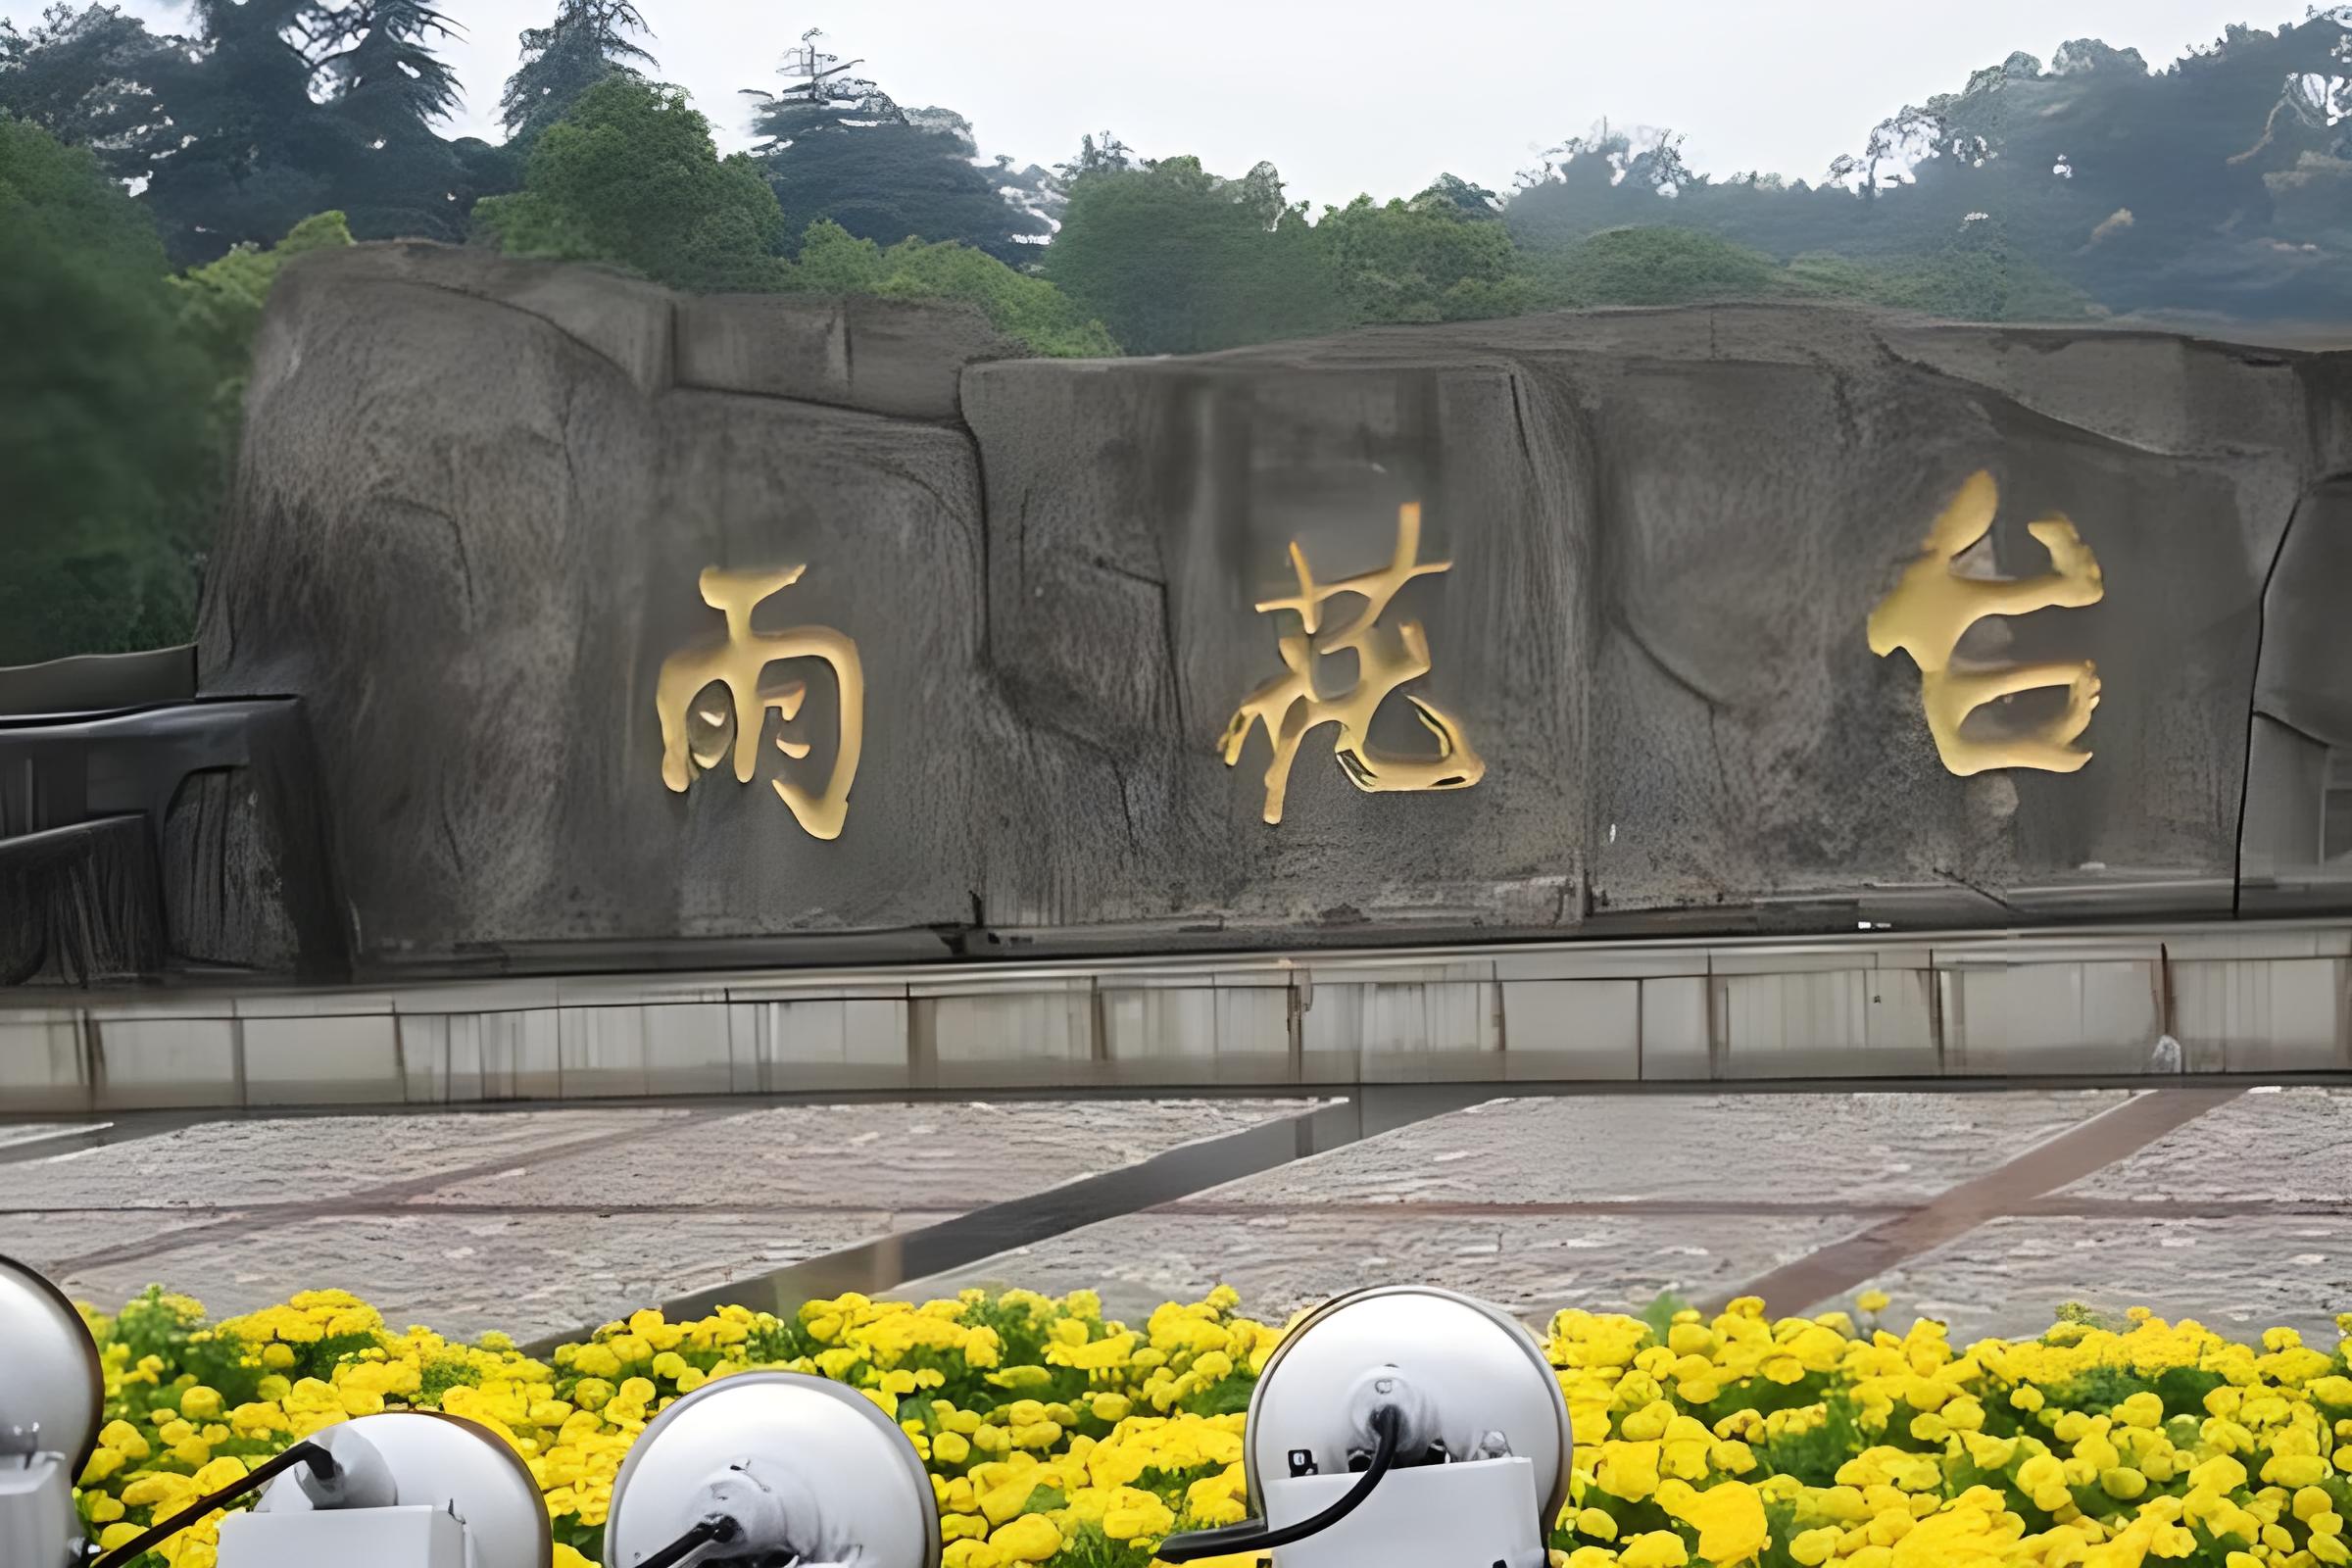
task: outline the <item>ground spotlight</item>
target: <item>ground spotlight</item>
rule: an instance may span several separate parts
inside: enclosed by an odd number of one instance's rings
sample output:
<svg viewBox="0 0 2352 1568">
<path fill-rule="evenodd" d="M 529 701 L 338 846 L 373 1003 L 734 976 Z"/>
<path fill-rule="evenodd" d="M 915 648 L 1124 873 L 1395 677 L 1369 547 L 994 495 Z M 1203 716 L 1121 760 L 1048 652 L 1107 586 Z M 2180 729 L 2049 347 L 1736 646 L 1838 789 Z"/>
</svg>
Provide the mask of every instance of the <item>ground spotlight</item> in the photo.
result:
<svg viewBox="0 0 2352 1568">
<path fill-rule="evenodd" d="M 673 1568 L 677 1565 L 790 1563 L 802 1568 L 933 1568 L 943 1549 L 935 1498 L 923 1462 L 906 1434 L 863 1395 L 828 1380 L 786 1372 L 750 1372 L 710 1383 L 672 1403 L 646 1429 L 622 1464 L 612 1493 L 605 1546 L 607 1568 Z"/>
<path fill-rule="evenodd" d="M 7 1346 L 8 1369 L 0 1378 L 0 1565 L 58 1568 L 83 1561 L 83 1528 L 74 1506 L 73 1488 L 96 1442 L 104 1406 L 104 1383 L 97 1348 L 77 1310 L 48 1280 L 25 1265 L 0 1255 L 0 1345 Z"/>
<path fill-rule="evenodd" d="M 1271 1553 L 1277 1568 L 1409 1568 L 1434 1561 L 1495 1568 L 1543 1568 L 1549 1527 L 1566 1500 L 1573 1442 L 1568 1410 L 1555 1374 L 1527 1329 L 1499 1309 L 1440 1289 L 1384 1286 L 1341 1297 L 1312 1312 L 1269 1357 L 1252 1393 L 1246 1429 L 1245 1467 L 1254 1517 L 1227 1527 L 1169 1538 L 1156 1554 L 1169 1563 L 1239 1553 Z"/>
<path fill-rule="evenodd" d="M 293 1446 L 222 1490 L 205 1495 L 98 1558 L 92 1568 L 121 1568 L 214 1511 L 260 1492 L 253 1510 L 230 1514 L 219 1524 L 219 1568 L 540 1568 L 552 1561 L 551 1528 L 535 1480 L 518 1455 L 488 1427 L 440 1413 L 401 1411 L 368 1416 L 331 1426 Z"/>
</svg>

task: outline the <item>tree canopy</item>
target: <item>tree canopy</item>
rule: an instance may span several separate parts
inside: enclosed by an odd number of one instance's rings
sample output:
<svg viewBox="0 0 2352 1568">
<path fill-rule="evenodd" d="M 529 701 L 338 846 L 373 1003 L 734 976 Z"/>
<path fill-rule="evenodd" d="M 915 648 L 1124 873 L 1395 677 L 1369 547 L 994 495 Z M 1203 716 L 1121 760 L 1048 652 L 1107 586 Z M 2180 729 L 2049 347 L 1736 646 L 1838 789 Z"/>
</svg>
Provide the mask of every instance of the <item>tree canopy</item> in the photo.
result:
<svg viewBox="0 0 2352 1568">
<path fill-rule="evenodd" d="M 1533 307 L 1536 299 L 1531 280 L 1488 193 L 1448 174 L 1409 201 L 1394 200 L 1380 206 L 1364 195 L 1344 208 L 1328 209 L 1315 226 L 1315 237 L 1327 255 L 1348 318 L 1356 322 L 1422 322 L 1513 315 Z"/>
<path fill-rule="evenodd" d="M 999 329 L 1045 355 L 1115 354 L 1112 338 L 1048 282 L 1013 270 L 984 252 L 951 241 L 905 240 L 885 249 L 828 220 L 815 220 L 800 238 L 798 264 L 782 255 L 786 218 L 750 155 L 718 156 L 707 122 L 677 88 L 617 76 L 597 84 L 534 145 L 522 192 L 480 202 L 476 220 L 514 254 L 615 263 L 659 281 L 691 290 L 852 292 L 962 300 L 977 306 Z"/>
<path fill-rule="evenodd" d="M 30 661 L 65 647 L 146 647 L 183 623 L 191 591 L 173 548 L 189 531 L 188 500 L 208 479 L 208 392 L 202 359 L 176 328 L 163 248 L 149 220 L 86 150 L 66 147 L 34 123 L 0 117 L 0 231 L 10 238 L 9 264 L 0 273 L 0 471 L 9 477 L 0 517 L 0 663 Z"/>
<path fill-rule="evenodd" d="M 1827 256 L 1898 273 L 1939 272 L 1944 283 L 1904 294 L 1973 310 L 2181 311 L 2317 318 L 2352 313 L 2352 31 L 2340 7 L 2273 31 L 2241 26 L 2158 72 L 2133 51 L 2080 37 L 2061 44 L 2048 63 L 2021 51 L 1972 74 L 1960 87 L 1888 115 L 1816 185 L 1754 174 L 1718 182 L 1689 171 L 1671 134 L 1603 131 L 1570 142 L 1525 175 L 1505 217 L 1521 246 L 1541 252 L 1626 224 L 1695 228 L 1785 261 Z"/>
<path fill-rule="evenodd" d="M 1301 211 L 1286 203 L 1278 172 L 1263 162 L 1240 178 L 1214 176 L 1195 158 L 1180 156 L 1139 168 L 1100 167 L 1073 179 L 1061 229 L 1046 253 L 1044 272 L 1132 353 L 1176 353 L 1203 351 L 1310 333 L 1346 323 L 1330 258 Z"/>
<path fill-rule="evenodd" d="M 761 139 L 756 154 L 796 235 L 815 219 L 827 219 L 852 234 L 887 245 L 910 237 L 969 245 L 1015 266 L 1035 259 L 1031 242 L 1051 234 L 1053 224 L 1031 205 L 1007 200 L 1004 187 L 1021 179 L 980 167 L 970 123 L 951 110 L 903 108 L 870 79 L 850 74 L 857 65 L 820 50 L 813 28 L 786 58 L 782 91 L 746 90 L 755 103 L 754 130 Z"/>
<path fill-rule="evenodd" d="M 659 62 L 631 36 L 652 34 L 633 0 L 560 0 L 557 15 L 547 27 L 527 29 L 520 34 L 522 65 L 506 82 L 501 101 L 501 122 L 511 140 L 527 148 L 545 128 L 563 118 L 588 89 L 613 74 L 641 78 L 640 67 L 655 69 Z"/>
<path fill-rule="evenodd" d="M 614 261 L 660 282 L 690 289 L 758 289 L 777 286 L 783 275 L 776 253 L 784 232 L 784 215 L 749 154 L 718 157 L 708 121 L 679 89 L 615 73 L 595 84 L 532 145 L 522 192 L 480 201 L 476 220 L 512 253 L 557 258 Z"/>
<path fill-rule="evenodd" d="M 867 293 L 893 297 L 952 300 L 974 304 L 998 330 L 1042 355 L 1057 357 L 1108 357 L 1118 354 L 1118 346 L 1104 327 L 1045 279 L 1011 270 L 986 253 L 961 244 L 909 239 L 885 249 L 827 220 L 821 220 L 810 225 L 802 241 L 793 283 L 802 290 L 828 293 Z"/>
<path fill-rule="evenodd" d="M 445 56 L 463 12 L 447 0 L 188 0 L 183 36 L 149 27 L 118 4 L 52 1 L 33 23 L 0 23 L 0 229 L 14 244 L 0 289 L 0 465 L 12 488 L 0 520 L 0 660 L 159 642 L 184 633 L 210 519 L 234 449 L 251 346 L 271 283 L 287 257 L 358 238 L 426 238 L 613 266 L 688 290 L 799 290 L 965 301 L 1034 353 L 1196 353 L 1360 325 L 1407 326 L 1552 309 L 1744 300 L 1835 300 L 1966 320 L 2352 318 L 2352 6 L 2319 10 L 2274 30 L 2241 25 L 2168 65 L 2090 37 L 2007 56 L 1882 118 L 1820 175 L 1701 171 L 1675 130 L 1610 121 L 1549 148 L 1503 194 L 1444 172 L 1413 195 L 1368 194 L 1309 213 L 1269 163 L 1225 175 L 1189 157 L 1148 158 L 1104 130 L 1057 164 L 984 157 L 974 125 L 951 107 L 906 105 L 807 32 L 772 87 L 747 93 L 755 149 L 722 158 L 709 120 L 657 71 L 638 0 L 549 0 L 548 24 L 527 29 L 498 106 L 504 142 L 447 136 L 461 87 Z"/>
<path fill-rule="evenodd" d="M 149 86 L 170 56 L 172 44 L 150 34 L 141 20 L 122 15 L 118 5 L 93 4 L 79 11 L 61 1 L 50 4 L 28 32 L 0 18 L 0 114 L 31 122 L 66 143 L 112 155 L 144 145 L 158 130 L 159 117 Z"/>
</svg>

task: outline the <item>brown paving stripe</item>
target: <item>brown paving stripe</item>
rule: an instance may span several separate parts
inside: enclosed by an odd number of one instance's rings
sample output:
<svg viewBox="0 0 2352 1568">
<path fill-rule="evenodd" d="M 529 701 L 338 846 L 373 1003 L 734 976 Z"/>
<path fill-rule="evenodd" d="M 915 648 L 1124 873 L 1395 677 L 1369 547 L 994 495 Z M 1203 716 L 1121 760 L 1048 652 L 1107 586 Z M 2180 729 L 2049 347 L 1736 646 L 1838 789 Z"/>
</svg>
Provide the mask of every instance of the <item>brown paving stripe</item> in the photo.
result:
<svg viewBox="0 0 2352 1568">
<path fill-rule="evenodd" d="M 2170 1088 L 2146 1092 L 2029 1150 L 1978 1177 L 1956 1185 L 1925 1204 L 1819 1250 L 1702 1304 L 1702 1310 L 1719 1311 L 1730 1298 L 1756 1295 L 1782 1313 L 1796 1313 L 1847 1294 L 1891 1267 L 1948 1242 L 1989 1220 L 2025 1212 L 2029 1204 L 2141 1149 L 2243 1093 L 2241 1089 Z M 2187 1204 L 2128 1204 L 2130 1211 L 2159 1211 L 2163 1218 L 2183 1214 Z"/>
<path fill-rule="evenodd" d="M 704 1123 L 740 1112 L 733 1108 L 710 1107 L 628 1127 L 506 1152 L 499 1157 L 316 1200 L 207 1210 L 222 1217 L 159 1236 L 130 1241 L 53 1262 L 47 1272 L 60 1275 L 81 1269 L 134 1262 L 182 1250 L 193 1245 L 350 1211 L 354 1206 L 396 1205 L 452 1184 L 494 1177 L 535 1163 L 588 1153 L 621 1144 L 665 1138 L 700 1128 Z M 416 1205 L 407 1211 L 429 1212 L 429 1205 Z"/>
</svg>

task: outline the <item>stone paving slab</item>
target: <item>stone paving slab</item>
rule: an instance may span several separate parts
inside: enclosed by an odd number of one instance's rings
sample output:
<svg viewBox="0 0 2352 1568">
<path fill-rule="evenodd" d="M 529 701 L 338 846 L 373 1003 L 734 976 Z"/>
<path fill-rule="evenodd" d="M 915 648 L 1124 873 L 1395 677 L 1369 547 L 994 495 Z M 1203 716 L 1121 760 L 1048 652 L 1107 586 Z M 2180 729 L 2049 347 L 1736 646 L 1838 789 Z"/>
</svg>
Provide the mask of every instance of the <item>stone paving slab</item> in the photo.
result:
<svg viewBox="0 0 2352 1568">
<path fill-rule="evenodd" d="M 155 1283 L 198 1297 L 217 1312 L 246 1311 L 305 1289 L 341 1287 L 367 1298 L 395 1322 L 418 1321 L 459 1336 L 500 1328 L 523 1340 L 574 1330 L 626 1310 L 761 1275 L 882 1235 L 917 1227 L 1313 1108 L 1298 1101 L 1093 1102 L 797 1105 L 719 1113 L 632 1109 L 234 1120 L 0 1168 L 0 1246 L 59 1276 L 73 1293 L 110 1308 Z"/>
<path fill-rule="evenodd" d="M 1190 1215 L 1176 1206 L 1126 1217 L 908 1285 L 891 1295 L 921 1299 L 976 1285 L 1020 1285 L 1053 1295 L 1087 1287 L 1101 1291 L 1108 1313 L 1137 1322 L 1163 1300 L 1195 1300 L 1218 1283 L 1235 1287 L 1249 1314 L 1278 1322 L 1336 1294 L 1375 1284 L 1425 1283 L 1473 1294 L 1540 1322 L 1561 1307 L 1636 1312 L 1668 1290 L 1688 1299 L 1764 1272 L 1849 1233 L 1857 1221 L 1839 1216 L 1776 1217 L 1647 1215 L 1470 1219 L 1399 1211 L 1373 1221 L 1354 1215 L 1301 1213 L 1241 1223 L 1219 1216 Z"/>
<path fill-rule="evenodd" d="M 1244 1184 L 1248 1199 L 1286 1202 L 1455 1202 L 1703 1200 L 1732 1205 L 1754 1200 L 1838 1203 L 1923 1200 L 2129 1099 L 2125 1091 L 2013 1093 L 1604 1095 L 1503 1100 L 1417 1123 Z M 1244 1198 L 1243 1188 L 1226 1188 L 1217 1198 Z"/>
<path fill-rule="evenodd" d="M 81 1208 L 100 1206 L 196 1208 L 339 1199 L 372 1188 L 423 1179 L 578 1140 L 632 1133 L 650 1136 L 683 1120 L 688 1112 L 663 1107 L 226 1119 L 0 1166 L 0 1205 L 12 1209 Z"/>
<path fill-rule="evenodd" d="M 66 1269 L 70 1289 L 109 1305 L 159 1282 L 234 1312 L 326 1284 L 367 1295 L 391 1317 L 466 1336 L 498 1327 L 525 1339 L 571 1331 L 639 1305 L 760 1279 L 773 1270 L 1310 1108 L 1301 1101 L 1089 1101 L 550 1111 L 230 1121 L 0 1165 L 0 1250 Z M 1132 1317 L 1228 1282 L 1251 1312 L 1273 1319 L 1369 1282 L 1423 1281 L 1479 1294 L 1539 1320 L 1562 1305 L 1637 1311 L 1665 1290 L 1693 1300 L 1723 1296 L 1999 1168 L 2131 1098 L 2126 1091 L 1987 1093 L 1606 1095 L 1493 1101 L 888 1291 L 921 1298 L 976 1284 L 1101 1290 L 1112 1312 Z M 1958 1338 L 2037 1333 L 2067 1299 L 2117 1312 L 2135 1302 L 2239 1334 L 2283 1322 L 2332 1344 L 2331 1315 L 2352 1303 L 2352 1092 L 2288 1090 L 2246 1094 L 2171 1132 L 2141 1131 L 2104 1170 L 2047 1195 L 2028 1181 L 1951 1240 L 1886 1267 L 1873 1282 L 1896 1297 L 1893 1317 L 1943 1316 Z M 2316 1216 L 2261 1212 L 2274 1201 L 2320 1207 Z M 2248 1215 L 2197 1213 L 2194 1203 L 2245 1204 Z M 2183 1210 L 2114 1213 L 2120 1200 Z M 1773 1302 L 1786 1312 L 1834 1303 Z"/>
<path fill-rule="evenodd" d="M 2144 1305 L 2167 1319 L 2191 1318 L 2236 1338 L 2273 1326 L 2291 1326 L 2324 1349 L 2338 1339 L 2332 1314 L 2352 1309 L 2352 1216 L 2235 1216 L 2228 1218 L 1998 1218 L 1882 1276 L 1875 1284 L 1894 1298 L 1889 1318 L 1935 1317 L 1946 1321 L 1956 1342 L 1991 1335 L 2025 1338 L 2047 1329 L 2058 1306 L 2071 1300 L 2119 1317 L 2129 1306 Z"/>
<path fill-rule="evenodd" d="M 14 1146 L 55 1139 L 63 1139 L 89 1130 L 86 1124 L 50 1123 L 0 1124 L 0 1150 Z"/>
<path fill-rule="evenodd" d="M 2316 1202 L 2352 1204 L 2352 1091 L 2314 1087 L 2257 1088 L 2090 1176 L 2060 1189 L 2060 1196 L 2157 1202 L 2210 1201 Z"/>
<path fill-rule="evenodd" d="M 566 1214 L 388 1214 L 327 1217 L 196 1242 L 159 1257 L 74 1271 L 59 1283 L 77 1298 L 116 1304 L 157 1282 L 195 1297 L 217 1315 L 253 1310 L 305 1289 L 341 1288 L 369 1300 L 395 1328 L 418 1323 L 462 1339 L 500 1329 L 522 1341 L 570 1332 L 689 1292 L 758 1275 L 902 1226 L 911 1218 L 878 1208 L 838 1210 L 789 1217 L 682 1212 L 594 1220 Z"/>
<path fill-rule="evenodd" d="M 180 1211 L 148 1210 L 125 1213 L 100 1208 L 79 1210 L 0 1211 L 0 1252 L 49 1273 L 64 1261 L 134 1241 L 155 1241 L 212 1221 L 244 1219 L 240 1212 L 223 1210 Z"/>
<path fill-rule="evenodd" d="M 589 1200 L 682 1206 L 869 1203 L 964 1209 L 1117 1168 L 1194 1142 L 1306 1113 L 1313 1105 L 1299 1101 L 1072 1101 L 1023 1102 L 795 1104 L 710 1118 L 673 1135 L 533 1163 L 528 1170 L 455 1183 L 415 1199 L 418 1203 L 457 1202 L 524 1206 Z"/>
</svg>

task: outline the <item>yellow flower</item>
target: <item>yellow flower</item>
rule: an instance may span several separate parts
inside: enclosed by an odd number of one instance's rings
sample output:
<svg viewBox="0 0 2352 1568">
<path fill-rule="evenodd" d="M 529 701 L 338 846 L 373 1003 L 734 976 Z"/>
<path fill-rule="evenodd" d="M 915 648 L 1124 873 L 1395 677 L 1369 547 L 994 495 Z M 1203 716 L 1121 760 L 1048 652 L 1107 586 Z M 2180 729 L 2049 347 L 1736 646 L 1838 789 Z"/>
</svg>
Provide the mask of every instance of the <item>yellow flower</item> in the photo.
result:
<svg viewBox="0 0 2352 1568">
<path fill-rule="evenodd" d="M 1670 1515 L 1699 1530 L 1698 1554 L 1717 1568 L 1731 1568 L 1760 1555 L 1768 1540 L 1768 1527 L 1762 1498 L 1750 1485 L 1729 1480 L 1700 1492 L 1680 1481 L 1661 1488 L 1658 1499 Z"/>
<path fill-rule="evenodd" d="M 1628 1501 L 1642 1501 L 1657 1491 L 1660 1446 L 1655 1443 L 1611 1442 L 1604 1445 L 1594 1476 L 1595 1484 L 1605 1493 Z"/>
<path fill-rule="evenodd" d="M 1687 1549 L 1681 1538 L 1672 1532 L 1655 1531 L 1637 1536 L 1622 1548 L 1617 1559 L 1623 1568 L 1682 1568 L 1689 1560 Z"/>
<path fill-rule="evenodd" d="M 2266 1461 L 2261 1471 L 2262 1479 L 2267 1483 L 2291 1489 L 2315 1486 L 2328 1475 L 2328 1462 L 2315 1455 L 2278 1454 Z"/>
<path fill-rule="evenodd" d="M 114 1452 L 120 1461 L 134 1461 L 148 1457 L 153 1450 L 145 1438 L 140 1435 L 136 1428 L 119 1419 L 107 1423 L 100 1433 L 99 1443 L 105 1448 Z"/>
<path fill-rule="evenodd" d="M 987 1543 L 999 1550 L 1004 1560 L 1014 1562 L 1042 1562 L 1060 1550 L 1063 1538 L 1052 1522 L 1039 1515 L 1024 1514 L 998 1528 Z"/>
</svg>

